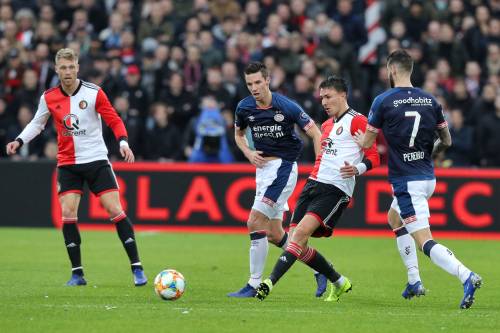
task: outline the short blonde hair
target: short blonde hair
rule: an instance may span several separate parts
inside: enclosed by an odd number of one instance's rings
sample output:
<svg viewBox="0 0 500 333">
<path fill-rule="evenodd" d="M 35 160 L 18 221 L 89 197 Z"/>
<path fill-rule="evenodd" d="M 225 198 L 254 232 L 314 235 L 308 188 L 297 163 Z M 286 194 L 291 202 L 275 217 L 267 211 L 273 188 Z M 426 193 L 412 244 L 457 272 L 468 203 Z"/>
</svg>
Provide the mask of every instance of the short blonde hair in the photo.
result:
<svg viewBox="0 0 500 333">
<path fill-rule="evenodd" d="M 55 58 L 55 62 L 57 63 L 59 59 L 64 59 L 78 62 L 78 56 L 74 50 L 69 48 L 61 48 L 56 54 Z"/>
</svg>

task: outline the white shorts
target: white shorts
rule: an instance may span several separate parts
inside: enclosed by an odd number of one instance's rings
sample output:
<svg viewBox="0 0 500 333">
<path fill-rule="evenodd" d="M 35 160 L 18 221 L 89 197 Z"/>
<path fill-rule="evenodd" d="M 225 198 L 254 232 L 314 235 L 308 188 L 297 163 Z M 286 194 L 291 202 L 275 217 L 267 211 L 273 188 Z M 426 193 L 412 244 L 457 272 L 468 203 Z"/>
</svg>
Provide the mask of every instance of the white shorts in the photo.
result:
<svg viewBox="0 0 500 333">
<path fill-rule="evenodd" d="M 264 166 L 256 169 L 256 193 L 252 209 L 256 210 L 264 214 L 270 219 L 283 219 L 283 212 L 289 210 L 287 202 L 293 191 L 296 185 L 298 173 L 297 163 L 280 159 L 277 159 L 266 162 Z"/>
<path fill-rule="evenodd" d="M 436 179 L 431 180 L 405 181 L 392 183 L 393 193 L 394 193 L 391 207 L 398 212 L 405 227 L 410 234 L 417 231 L 425 228 L 429 228 L 429 219 L 430 215 L 428 203 L 428 199 L 432 196 L 436 185 Z"/>
</svg>

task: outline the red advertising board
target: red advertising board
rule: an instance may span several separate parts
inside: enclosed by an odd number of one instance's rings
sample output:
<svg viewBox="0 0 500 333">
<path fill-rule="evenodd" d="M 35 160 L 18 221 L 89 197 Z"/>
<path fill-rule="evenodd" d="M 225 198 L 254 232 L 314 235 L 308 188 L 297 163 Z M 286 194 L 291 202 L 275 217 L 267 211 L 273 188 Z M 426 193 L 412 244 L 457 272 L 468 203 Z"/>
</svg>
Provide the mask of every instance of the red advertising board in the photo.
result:
<svg viewBox="0 0 500 333">
<path fill-rule="evenodd" d="M 245 223 L 252 203 L 255 189 L 254 168 L 250 165 L 232 165 L 140 163 L 131 164 L 115 163 L 114 167 L 121 189 L 122 204 L 138 230 L 200 232 L 246 232 Z M 458 169 L 436 169 L 437 183 L 434 195 L 429 201 L 433 233 L 437 236 L 483 239 L 500 239 L 499 205 L 500 201 L 500 170 Z M 357 179 L 356 189 L 351 205 L 339 223 L 335 234 L 342 235 L 392 236 L 387 221 L 387 211 L 391 201 L 391 188 L 387 181 L 387 169 L 379 168 Z M 81 228 L 106 229 L 110 227 L 106 213 L 93 195 L 83 195 L 79 217 Z M 57 198 L 55 175 L 55 170 L 52 177 L 51 209 L 52 221 L 57 228 L 61 226 L 60 209 Z M 312 167 L 299 167 L 299 181 L 289 203 L 292 210 Z"/>
</svg>

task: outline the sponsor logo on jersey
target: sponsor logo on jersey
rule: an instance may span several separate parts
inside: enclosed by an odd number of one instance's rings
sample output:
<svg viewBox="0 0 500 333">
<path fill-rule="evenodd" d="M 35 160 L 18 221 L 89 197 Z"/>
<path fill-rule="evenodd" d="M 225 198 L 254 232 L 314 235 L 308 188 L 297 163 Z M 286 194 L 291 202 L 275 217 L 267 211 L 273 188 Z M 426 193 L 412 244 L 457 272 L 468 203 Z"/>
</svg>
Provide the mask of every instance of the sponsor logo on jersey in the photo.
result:
<svg viewBox="0 0 500 333">
<path fill-rule="evenodd" d="M 343 130 L 343 127 L 341 126 L 337 128 L 336 133 L 338 135 L 342 134 Z"/>
<path fill-rule="evenodd" d="M 64 136 L 79 136 L 87 134 L 85 129 L 80 129 L 80 124 L 78 116 L 74 114 L 68 114 L 63 118 L 62 123 L 64 127 L 66 130 L 62 132 L 63 137 Z"/>
<path fill-rule="evenodd" d="M 253 122 L 255 119 L 255 117 L 253 116 L 249 116 L 248 119 L 249 121 Z"/>
<path fill-rule="evenodd" d="M 274 124 L 276 125 L 272 125 L 254 126 L 252 127 L 253 137 L 256 138 L 270 137 L 271 138 L 279 138 L 284 137 L 285 134 L 284 134 L 282 125 Z"/>
<path fill-rule="evenodd" d="M 278 113 L 274 116 L 274 120 L 277 122 L 282 122 L 284 119 L 285 118 L 283 114 L 279 113 Z"/>
<path fill-rule="evenodd" d="M 415 97 L 409 97 L 405 99 L 398 99 L 393 101 L 393 105 L 397 108 L 400 105 L 406 104 L 410 104 L 412 106 L 423 106 L 425 105 L 432 106 L 432 100 L 431 98 L 421 97 L 413 98 Z"/>
<path fill-rule="evenodd" d="M 303 110 L 300 114 L 300 117 L 304 120 L 308 120 L 310 118 Z"/>
<path fill-rule="evenodd" d="M 338 149 L 334 148 L 334 143 L 332 139 L 330 138 L 325 138 L 327 139 L 323 140 L 321 144 L 323 151 L 324 154 L 335 155 L 337 154 L 337 150 Z"/>
<path fill-rule="evenodd" d="M 79 108 L 83 110 L 87 108 L 88 104 L 87 101 L 83 100 L 82 99 L 79 103 Z"/>
</svg>

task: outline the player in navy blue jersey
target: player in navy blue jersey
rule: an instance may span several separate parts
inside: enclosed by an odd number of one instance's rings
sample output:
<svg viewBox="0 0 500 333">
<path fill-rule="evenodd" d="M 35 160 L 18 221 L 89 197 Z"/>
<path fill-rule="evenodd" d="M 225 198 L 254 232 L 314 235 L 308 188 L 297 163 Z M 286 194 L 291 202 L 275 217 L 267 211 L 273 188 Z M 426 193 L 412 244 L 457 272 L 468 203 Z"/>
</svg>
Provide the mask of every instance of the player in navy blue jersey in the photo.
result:
<svg viewBox="0 0 500 333">
<path fill-rule="evenodd" d="M 418 88 L 413 87 L 410 78 L 413 67 L 413 61 L 409 54 L 401 49 L 390 54 L 386 61 L 391 89 L 375 98 L 370 111 L 366 133 L 357 133 L 357 141 L 363 147 L 370 147 L 375 140 L 378 132 L 382 130 L 389 147 L 389 181 L 392 186 L 394 198 L 389 211 L 389 223 L 396 234 L 399 251 L 408 271 L 409 281 L 402 295 L 406 299 L 426 294 L 420 279 L 414 239 L 422 251 L 437 265 L 449 273 L 459 278 L 464 288 L 464 295 L 459 307 L 463 309 L 469 308 L 473 304 L 475 291 L 482 285 L 482 278 L 473 272 L 460 262 L 449 249 L 433 240 L 430 229 L 428 200 L 434 192 L 436 181 L 434 173 L 433 157 L 451 146 L 451 137 L 440 105 L 433 96 Z"/>
<path fill-rule="evenodd" d="M 288 235 L 283 229 L 282 225 L 283 213 L 288 210 L 287 201 L 294 189 L 297 181 L 297 161 L 302 149 L 302 142 L 294 129 L 297 124 L 313 141 L 316 154 L 320 152 L 320 144 L 321 132 L 314 122 L 297 103 L 282 95 L 272 92 L 269 87 L 270 79 L 267 68 L 261 62 L 251 62 L 245 70 L 245 80 L 251 95 L 240 101 L 235 111 L 235 139 L 238 146 L 250 162 L 256 166 L 256 193 L 254 201 L 247 223 L 251 241 L 250 252 L 250 278 L 245 286 L 240 290 L 227 295 L 231 297 L 255 297 L 256 289 L 261 282 L 268 251 L 268 241 L 282 248 L 286 248 L 288 241 Z M 320 296 L 325 292 L 327 284 L 326 278 L 322 275 L 316 274 L 318 285 L 316 296 Z M 255 150 L 251 149 L 245 136 L 247 127 L 250 131 Z"/>
</svg>

